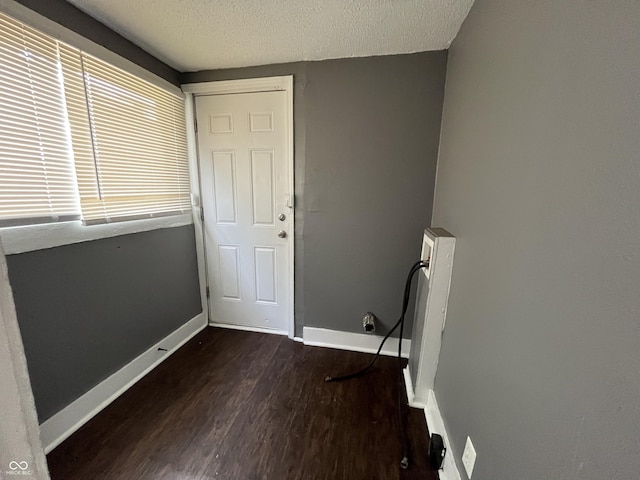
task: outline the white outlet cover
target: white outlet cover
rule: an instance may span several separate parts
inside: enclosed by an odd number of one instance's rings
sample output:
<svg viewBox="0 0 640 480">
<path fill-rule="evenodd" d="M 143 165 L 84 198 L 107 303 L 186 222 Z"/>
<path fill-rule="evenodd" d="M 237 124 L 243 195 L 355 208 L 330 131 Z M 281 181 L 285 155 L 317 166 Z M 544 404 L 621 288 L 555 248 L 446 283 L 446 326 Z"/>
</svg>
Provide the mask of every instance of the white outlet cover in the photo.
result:
<svg viewBox="0 0 640 480">
<path fill-rule="evenodd" d="M 462 462 L 466 471 L 467 475 L 469 479 L 471 478 L 475 463 L 477 454 L 470 438 L 471 437 L 467 437 L 465 446 L 462 457 Z"/>
</svg>

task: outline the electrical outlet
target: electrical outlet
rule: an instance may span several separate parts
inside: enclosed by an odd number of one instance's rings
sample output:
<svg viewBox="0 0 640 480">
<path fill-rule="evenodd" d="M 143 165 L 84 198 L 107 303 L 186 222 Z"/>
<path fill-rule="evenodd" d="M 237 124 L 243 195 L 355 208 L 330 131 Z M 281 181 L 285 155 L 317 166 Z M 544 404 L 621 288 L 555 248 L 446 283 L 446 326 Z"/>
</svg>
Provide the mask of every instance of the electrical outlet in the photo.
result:
<svg viewBox="0 0 640 480">
<path fill-rule="evenodd" d="M 465 446 L 462 457 L 462 462 L 466 471 L 468 478 L 471 479 L 471 478 L 475 463 L 477 454 L 470 438 L 471 437 L 467 437 Z"/>
</svg>

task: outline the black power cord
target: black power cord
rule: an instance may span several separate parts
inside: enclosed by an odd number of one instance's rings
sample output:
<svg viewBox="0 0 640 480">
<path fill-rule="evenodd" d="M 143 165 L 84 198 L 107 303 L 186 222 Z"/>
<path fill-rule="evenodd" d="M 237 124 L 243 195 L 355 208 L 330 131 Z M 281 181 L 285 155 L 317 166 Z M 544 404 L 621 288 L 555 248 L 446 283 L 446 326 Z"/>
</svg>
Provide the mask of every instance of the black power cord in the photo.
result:
<svg viewBox="0 0 640 480">
<path fill-rule="evenodd" d="M 402 414 L 402 383 L 403 379 L 402 364 L 402 339 L 405 317 L 409 302 L 412 279 L 416 272 L 423 268 L 427 268 L 429 264 L 422 261 L 418 261 L 412 266 L 406 279 L 402 305 L 402 309 L 400 317 L 396 323 L 383 339 L 371 363 L 359 371 L 335 377 L 327 376 L 324 382 L 334 382 L 343 381 L 358 377 L 363 375 L 372 368 L 379 356 L 384 344 L 396 329 L 400 327 L 398 347 L 398 412 L 400 435 L 402 443 L 403 455 L 400 465 L 402 469 L 408 468 L 409 462 L 409 445 L 404 423 L 404 418 Z"/>
</svg>

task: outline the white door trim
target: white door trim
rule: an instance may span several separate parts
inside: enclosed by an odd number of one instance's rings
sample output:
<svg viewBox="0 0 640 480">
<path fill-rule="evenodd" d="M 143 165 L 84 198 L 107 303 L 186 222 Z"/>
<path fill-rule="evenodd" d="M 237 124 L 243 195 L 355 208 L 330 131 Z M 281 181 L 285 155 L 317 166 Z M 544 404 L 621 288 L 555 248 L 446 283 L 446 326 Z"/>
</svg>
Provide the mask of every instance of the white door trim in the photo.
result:
<svg viewBox="0 0 640 480">
<path fill-rule="evenodd" d="M 289 189 L 292 194 L 292 207 L 295 207 L 294 182 L 294 155 L 293 134 L 294 130 L 293 107 L 293 75 L 284 76 L 207 82 L 186 84 L 181 85 L 182 90 L 187 94 L 187 105 L 193 106 L 193 97 L 204 95 L 216 95 L 278 91 L 286 92 L 287 146 L 290 164 L 288 181 Z M 291 208 L 290 216 L 291 222 L 290 231 L 294 233 L 289 237 L 291 241 L 287 243 L 289 262 L 289 277 L 290 303 L 288 307 L 289 324 L 288 337 L 293 339 L 295 327 L 294 310 L 294 280 L 295 208 Z M 192 181 L 192 189 L 194 201 L 194 213 L 200 209 L 200 174 L 198 170 L 198 157 L 195 142 L 196 134 L 194 129 L 195 121 L 195 110 L 191 107 L 188 111 L 188 117 L 187 124 L 188 134 L 194 141 L 189 143 L 190 150 L 189 159 L 192 172 L 197 172 L 198 178 L 197 182 Z M 200 214 L 194 214 L 194 221 L 197 231 L 204 232 Z M 200 271 L 206 271 L 205 253 L 198 258 Z M 208 309 L 208 302 L 205 296 L 202 303 L 206 303 Z M 204 241 L 201 236 L 199 243 Z"/>
<path fill-rule="evenodd" d="M 219 81 L 185 84 L 181 85 L 183 92 L 198 95 L 217 95 L 239 93 L 249 93 L 273 91 L 287 91 L 292 97 L 293 87 L 293 75 L 287 76 L 269 77 L 235 80 Z"/>
<path fill-rule="evenodd" d="M 203 224 L 200 213 L 200 180 L 197 150 L 197 143 L 195 129 L 195 112 L 193 98 L 193 94 L 186 94 L 185 105 L 185 113 L 187 137 L 187 145 L 191 191 L 192 207 L 192 218 L 194 225 L 199 282 L 200 288 L 201 302 L 206 325 L 210 321 L 207 295 L 206 256 L 204 246 L 204 237 Z"/>
</svg>

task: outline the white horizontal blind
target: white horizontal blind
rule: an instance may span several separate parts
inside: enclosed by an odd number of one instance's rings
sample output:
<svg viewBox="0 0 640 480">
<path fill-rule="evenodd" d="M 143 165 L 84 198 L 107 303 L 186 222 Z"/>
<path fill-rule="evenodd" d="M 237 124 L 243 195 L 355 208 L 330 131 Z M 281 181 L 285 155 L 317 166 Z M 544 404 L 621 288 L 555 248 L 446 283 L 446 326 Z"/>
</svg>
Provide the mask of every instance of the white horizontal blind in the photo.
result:
<svg viewBox="0 0 640 480">
<path fill-rule="evenodd" d="M 58 59 L 58 46 L 55 40 L 28 27 L 0 13 L 0 226 L 4 226 L 67 220 L 80 218 L 69 138 L 68 127 Z"/>
<path fill-rule="evenodd" d="M 58 41 L 0 13 L 0 226 L 16 225 L 82 218 L 86 224 L 99 223 L 184 213 L 190 211 L 190 191 L 183 98 Z"/>
<path fill-rule="evenodd" d="M 64 89 L 67 111 L 70 127 L 70 133 L 77 183 L 77 188 L 80 198 L 95 198 L 99 197 L 97 186 L 97 178 L 95 166 L 91 129 L 89 121 L 89 113 L 85 91 L 81 62 L 81 52 L 77 49 L 60 43 L 59 47 L 61 67 L 64 79 Z"/>
<path fill-rule="evenodd" d="M 80 153 L 75 159 L 83 221 L 88 224 L 183 213 L 190 210 L 190 193 L 185 124 L 184 99 L 87 54 L 74 55 L 73 49 L 62 49 L 63 69 L 65 73 L 65 85 L 74 149 Z M 88 131 L 91 142 L 91 150 L 86 141 Z M 86 94 L 86 106 L 82 106 L 82 96 Z"/>
</svg>

